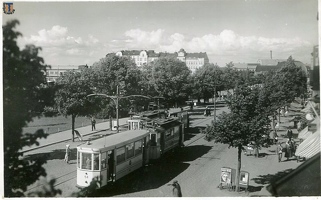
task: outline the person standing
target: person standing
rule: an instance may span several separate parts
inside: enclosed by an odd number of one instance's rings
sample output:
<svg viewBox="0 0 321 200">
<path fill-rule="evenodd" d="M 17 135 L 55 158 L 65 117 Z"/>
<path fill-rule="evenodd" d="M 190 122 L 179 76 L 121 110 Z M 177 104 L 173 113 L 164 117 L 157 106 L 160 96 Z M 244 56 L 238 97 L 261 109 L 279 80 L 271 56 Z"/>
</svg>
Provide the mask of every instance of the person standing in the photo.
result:
<svg viewBox="0 0 321 200">
<path fill-rule="evenodd" d="M 278 157 L 278 162 L 281 162 L 283 152 L 283 148 L 281 144 L 281 142 L 279 142 L 277 148 L 276 153 L 277 151 Z"/>
<path fill-rule="evenodd" d="M 95 123 L 96 125 L 96 121 L 94 117 L 92 117 L 91 120 L 92 127 L 92 131 L 95 130 L 96 130 Z"/>
<path fill-rule="evenodd" d="M 288 161 L 291 156 L 291 151 L 290 140 L 288 139 L 286 143 L 286 147 L 285 156 L 287 159 Z"/>
<path fill-rule="evenodd" d="M 69 146 L 70 148 L 70 146 L 68 143 L 66 146 L 66 151 L 64 161 L 69 164 L 70 150 Z"/>
<path fill-rule="evenodd" d="M 182 197 L 181 187 L 180 186 L 177 180 L 174 180 L 172 184 L 168 184 L 171 185 L 173 186 L 172 192 L 173 194 L 173 197 Z"/>
</svg>

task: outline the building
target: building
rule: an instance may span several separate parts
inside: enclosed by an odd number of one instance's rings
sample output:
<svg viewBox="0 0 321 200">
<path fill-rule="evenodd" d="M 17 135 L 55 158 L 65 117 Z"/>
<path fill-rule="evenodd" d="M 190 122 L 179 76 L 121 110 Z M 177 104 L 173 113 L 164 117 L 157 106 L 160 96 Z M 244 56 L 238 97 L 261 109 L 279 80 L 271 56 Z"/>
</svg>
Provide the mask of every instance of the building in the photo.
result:
<svg viewBox="0 0 321 200">
<path fill-rule="evenodd" d="M 268 66 L 274 66 L 278 64 L 280 62 L 288 61 L 285 59 L 274 59 L 270 58 L 272 59 L 258 59 L 257 63 L 261 65 Z"/>
<path fill-rule="evenodd" d="M 80 70 L 84 68 L 88 68 L 88 66 L 86 65 L 53 65 L 49 68 L 49 66 L 46 70 L 46 76 L 47 82 L 55 82 L 57 78 L 61 76 L 68 71 L 72 70 L 73 71 L 82 71 Z"/>
<path fill-rule="evenodd" d="M 123 50 L 116 53 L 117 56 L 125 56 L 130 58 L 135 62 L 138 67 L 140 67 L 156 60 L 160 58 L 175 58 L 183 62 L 185 62 L 187 67 L 193 72 L 197 69 L 201 67 L 205 64 L 209 63 L 209 60 L 206 52 L 192 53 L 188 53 L 183 49 L 181 49 L 177 52 L 171 53 L 165 52 L 161 52 L 157 53 L 153 50 Z"/>
<path fill-rule="evenodd" d="M 234 63 L 234 66 L 233 66 L 236 70 L 241 71 L 247 71 L 247 70 L 255 72 L 257 67 L 260 64 L 256 63 Z"/>
</svg>

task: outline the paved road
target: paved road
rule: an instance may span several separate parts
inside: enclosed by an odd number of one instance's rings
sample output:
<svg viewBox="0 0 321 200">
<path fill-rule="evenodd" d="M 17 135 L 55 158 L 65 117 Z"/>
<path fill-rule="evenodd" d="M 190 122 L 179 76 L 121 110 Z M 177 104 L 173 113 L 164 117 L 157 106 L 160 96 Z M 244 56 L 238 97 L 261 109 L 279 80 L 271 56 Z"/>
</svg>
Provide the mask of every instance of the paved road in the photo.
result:
<svg viewBox="0 0 321 200">
<path fill-rule="evenodd" d="M 166 185 L 176 179 L 181 183 L 184 197 L 206 197 L 237 196 L 248 196 L 245 192 L 238 193 L 225 190 L 219 190 L 217 187 L 219 183 L 220 171 L 221 167 L 227 167 L 236 168 L 237 164 L 237 151 L 233 148 L 229 149 L 227 145 L 208 142 L 203 139 L 203 135 L 194 131 L 187 135 L 184 148 L 178 152 L 170 153 L 156 164 L 141 169 L 119 182 L 113 188 L 98 192 L 96 196 L 139 197 L 166 197 L 171 196 L 171 187 Z M 30 156 L 47 156 L 48 162 L 44 166 L 49 177 L 53 177 L 57 178 L 56 188 L 61 189 L 63 198 L 69 196 L 74 192 L 80 191 L 76 187 L 76 147 L 82 142 L 78 142 L 71 143 L 72 155 L 71 159 L 73 163 L 69 164 L 64 163 L 63 159 L 65 151 L 65 145 L 70 142 L 69 140 L 37 149 L 24 153 Z M 274 153 L 275 147 L 261 149 L 263 157 L 257 158 L 250 156 L 242 156 L 242 170 L 250 172 L 250 184 L 255 191 L 249 194 L 258 194 L 258 191 L 268 178 L 280 172 L 290 168 L 295 168 L 300 164 L 293 160 L 291 161 L 278 163 L 276 155 Z M 202 115 L 191 115 L 191 127 L 201 128 L 205 126 L 213 120 L 213 116 L 205 117 Z M 28 188 L 29 192 L 37 188 L 37 182 Z M 85 136 L 85 140 L 101 133 L 96 133 Z M 285 118 L 282 118 L 283 122 L 282 126 L 288 126 Z M 217 110 L 218 114 L 227 108 L 221 108 Z M 112 133 L 107 131 L 106 134 Z"/>
</svg>

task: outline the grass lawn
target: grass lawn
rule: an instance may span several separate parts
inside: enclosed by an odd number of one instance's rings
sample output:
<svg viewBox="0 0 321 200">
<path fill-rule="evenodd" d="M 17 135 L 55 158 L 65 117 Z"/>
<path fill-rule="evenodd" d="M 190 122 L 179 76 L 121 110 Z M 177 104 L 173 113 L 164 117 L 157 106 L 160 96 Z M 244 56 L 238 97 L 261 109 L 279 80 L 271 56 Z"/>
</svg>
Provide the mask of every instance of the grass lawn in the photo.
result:
<svg viewBox="0 0 321 200">
<path fill-rule="evenodd" d="M 71 116 L 66 117 L 60 116 L 56 116 L 58 117 L 48 117 L 34 118 L 33 121 L 28 124 L 27 127 L 23 128 L 23 133 L 35 133 L 38 129 L 42 129 L 47 133 L 51 134 L 56 133 L 62 131 L 71 130 Z M 91 125 L 91 118 L 85 117 L 77 117 L 75 120 L 75 128 Z M 96 123 L 100 123 L 101 122 L 106 121 L 109 119 L 102 120 L 104 119 L 96 119 Z"/>
</svg>

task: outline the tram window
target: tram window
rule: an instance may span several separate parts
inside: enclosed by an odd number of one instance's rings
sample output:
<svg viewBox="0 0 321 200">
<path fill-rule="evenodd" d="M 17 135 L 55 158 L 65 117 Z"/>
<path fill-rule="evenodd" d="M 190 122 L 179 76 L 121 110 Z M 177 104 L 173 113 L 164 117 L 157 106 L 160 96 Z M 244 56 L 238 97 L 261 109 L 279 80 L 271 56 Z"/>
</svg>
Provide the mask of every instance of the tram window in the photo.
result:
<svg viewBox="0 0 321 200">
<path fill-rule="evenodd" d="M 157 141 L 156 134 L 151 134 L 151 146 L 156 146 L 157 145 Z"/>
<path fill-rule="evenodd" d="M 179 126 L 175 127 L 174 128 L 174 132 L 175 136 L 177 134 L 179 134 Z"/>
<path fill-rule="evenodd" d="M 92 168 L 92 154 L 88 153 L 82 153 L 82 169 L 87 169 L 91 170 Z"/>
<path fill-rule="evenodd" d="M 127 159 L 128 159 L 134 156 L 134 143 L 129 143 L 131 144 L 126 145 L 126 149 Z"/>
<path fill-rule="evenodd" d="M 107 166 L 107 152 L 105 152 L 101 154 L 101 170 L 105 169 Z"/>
<path fill-rule="evenodd" d="M 135 144 L 135 155 L 138 155 L 142 153 L 142 142 L 140 141 L 136 141 Z"/>
<path fill-rule="evenodd" d="M 125 161 L 125 147 L 120 147 L 122 148 L 118 148 L 117 151 L 117 164 L 121 163 L 121 162 Z"/>
<path fill-rule="evenodd" d="M 94 170 L 99 170 L 99 154 L 94 154 Z"/>
<path fill-rule="evenodd" d="M 166 133 L 166 137 L 170 137 L 173 136 L 173 129 L 169 129 Z"/>
</svg>

